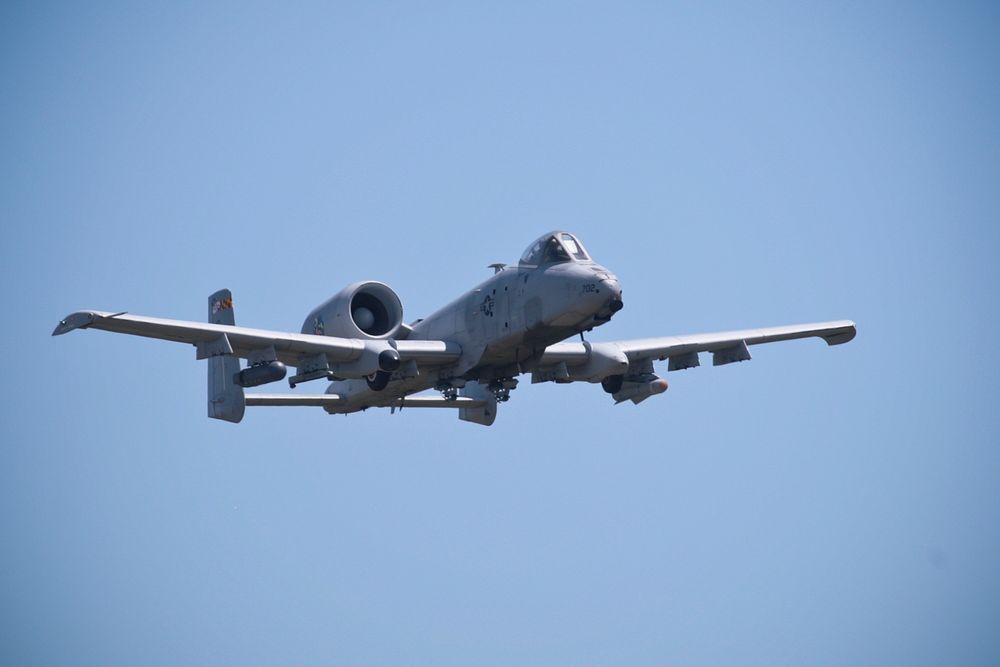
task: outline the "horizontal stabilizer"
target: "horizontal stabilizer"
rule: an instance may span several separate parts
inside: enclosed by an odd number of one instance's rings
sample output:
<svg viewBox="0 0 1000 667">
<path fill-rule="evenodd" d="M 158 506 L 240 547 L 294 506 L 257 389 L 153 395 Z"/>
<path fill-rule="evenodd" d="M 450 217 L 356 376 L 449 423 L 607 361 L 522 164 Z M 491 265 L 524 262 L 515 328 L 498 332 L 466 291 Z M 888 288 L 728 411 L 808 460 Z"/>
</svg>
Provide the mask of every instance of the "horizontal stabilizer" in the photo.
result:
<svg viewBox="0 0 1000 667">
<path fill-rule="evenodd" d="M 337 406 L 342 405 L 345 401 L 340 395 L 334 394 L 303 395 L 285 394 L 246 394 L 245 399 L 246 406 Z"/>
<path fill-rule="evenodd" d="M 336 407 L 343 406 L 347 402 L 343 397 L 337 394 L 296 395 L 291 394 L 246 394 L 245 401 L 247 406 L 303 406 Z M 390 399 L 379 405 L 372 405 L 367 407 L 412 408 L 478 408 L 486 405 L 488 401 L 469 398 L 459 397 L 451 399 L 435 396 L 417 396 L 401 398 Z"/>
<path fill-rule="evenodd" d="M 441 397 L 430 396 L 424 397 L 407 397 L 396 402 L 395 401 L 388 407 L 409 408 L 458 408 L 462 409 L 471 408 L 480 408 L 486 406 L 488 401 L 484 400 L 463 397 L 459 397 L 448 399 Z"/>
</svg>

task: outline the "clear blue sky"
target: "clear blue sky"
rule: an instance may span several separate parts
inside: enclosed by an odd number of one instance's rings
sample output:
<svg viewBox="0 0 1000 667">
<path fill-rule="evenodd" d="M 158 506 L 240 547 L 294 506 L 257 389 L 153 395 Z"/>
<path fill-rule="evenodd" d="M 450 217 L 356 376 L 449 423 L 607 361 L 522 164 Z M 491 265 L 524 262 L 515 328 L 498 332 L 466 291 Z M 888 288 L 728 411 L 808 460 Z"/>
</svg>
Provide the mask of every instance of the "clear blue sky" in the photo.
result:
<svg viewBox="0 0 1000 667">
<path fill-rule="evenodd" d="M 7 664 L 996 665 L 1000 660 L 1000 486 L 997 261 L 1000 200 L 1000 13 L 989 3 L 771 3 L 741 7 L 704 3 L 368 3 L 270 4 L 5 3 L 0 12 L 0 190 L 4 372 L 0 458 L 0 662 Z M 256 409 L 237 427 L 205 418 L 205 370 L 190 347 L 96 332 L 48 337 L 60 317 L 81 307 L 201 320 L 209 292 L 232 288 L 238 323 L 294 331 L 311 308 L 351 281 L 374 277 L 398 289 L 409 320 L 423 316 L 490 274 L 487 263 L 514 260 L 533 238 L 552 228 L 570 229 L 623 281 L 626 309 L 593 339 L 629 338 L 845 318 L 858 321 L 858 339 L 837 349 L 812 340 L 755 348 L 753 362 L 670 374 L 671 390 L 638 406 L 614 406 L 597 385 L 522 385 L 489 430 L 436 411 L 329 416 L 316 409 Z"/>
</svg>

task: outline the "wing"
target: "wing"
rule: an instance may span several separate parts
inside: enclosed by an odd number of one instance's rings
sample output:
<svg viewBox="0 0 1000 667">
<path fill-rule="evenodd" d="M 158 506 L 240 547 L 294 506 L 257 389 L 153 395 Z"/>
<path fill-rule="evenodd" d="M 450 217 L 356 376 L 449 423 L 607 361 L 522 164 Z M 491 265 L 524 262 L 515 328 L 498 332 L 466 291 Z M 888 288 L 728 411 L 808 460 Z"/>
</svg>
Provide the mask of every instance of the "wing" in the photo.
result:
<svg viewBox="0 0 1000 667">
<path fill-rule="evenodd" d="M 230 354 L 244 358 L 251 358 L 263 351 L 273 350 L 276 359 L 288 365 L 299 366 L 323 356 L 331 366 L 360 362 L 357 377 L 364 377 L 367 364 L 361 363 L 367 357 L 371 357 L 377 366 L 377 354 L 391 347 L 396 349 L 402 362 L 413 361 L 420 365 L 433 365 L 454 362 L 461 354 L 461 346 L 451 342 L 418 340 L 410 341 L 374 341 L 255 329 L 239 326 L 137 316 L 124 313 L 111 313 L 96 311 L 78 311 L 62 319 L 51 335 L 61 335 L 77 329 L 95 329 L 191 344 L 198 348 L 198 359 L 220 354 Z"/>
<path fill-rule="evenodd" d="M 616 372 L 621 375 L 626 370 L 631 376 L 652 372 L 652 361 L 669 359 L 668 370 L 678 370 L 700 366 L 699 353 L 708 352 L 713 354 L 713 366 L 751 359 L 748 346 L 811 337 L 823 338 L 829 345 L 839 345 L 850 341 L 856 336 L 856 325 L 853 321 L 843 320 L 829 322 L 723 332 L 596 343 L 561 343 L 547 347 L 538 364 L 539 382 L 551 379 L 597 381 Z M 555 374 L 550 378 L 547 371 Z"/>
<path fill-rule="evenodd" d="M 631 340 L 616 343 L 632 363 L 647 359 L 665 360 L 670 359 L 668 370 L 677 370 L 697 366 L 697 354 L 701 352 L 713 353 L 713 366 L 751 359 L 746 346 L 813 337 L 823 338 L 829 345 L 843 344 L 853 339 L 856 334 L 855 322 L 845 320 L 829 322 L 732 331 L 726 332 Z"/>
</svg>

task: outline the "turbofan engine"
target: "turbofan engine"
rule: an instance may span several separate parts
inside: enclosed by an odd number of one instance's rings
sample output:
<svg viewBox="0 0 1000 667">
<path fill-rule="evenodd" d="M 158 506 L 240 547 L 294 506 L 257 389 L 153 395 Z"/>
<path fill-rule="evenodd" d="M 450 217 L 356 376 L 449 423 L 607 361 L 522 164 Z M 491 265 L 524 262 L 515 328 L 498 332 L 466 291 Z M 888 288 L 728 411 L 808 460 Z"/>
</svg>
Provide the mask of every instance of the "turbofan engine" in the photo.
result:
<svg viewBox="0 0 1000 667">
<path fill-rule="evenodd" d="M 310 312 L 302 326 L 301 333 L 373 340 L 381 340 L 398 337 L 403 319 L 403 311 L 399 297 L 391 288 L 383 283 L 374 281 L 363 281 L 350 285 Z"/>
</svg>

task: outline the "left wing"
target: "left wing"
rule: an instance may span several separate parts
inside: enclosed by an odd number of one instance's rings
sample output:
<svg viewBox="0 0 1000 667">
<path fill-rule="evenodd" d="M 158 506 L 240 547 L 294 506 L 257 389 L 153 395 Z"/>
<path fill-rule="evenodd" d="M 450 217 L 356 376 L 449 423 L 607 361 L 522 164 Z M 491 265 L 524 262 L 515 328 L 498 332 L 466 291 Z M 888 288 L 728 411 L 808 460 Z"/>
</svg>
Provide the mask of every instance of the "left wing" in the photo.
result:
<svg viewBox="0 0 1000 667">
<path fill-rule="evenodd" d="M 830 345 L 838 345 L 851 341 L 857 333 L 854 321 L 843 320 L 828 322 L 722 332 L 595 343 L 560 343 L 547 347 L 533 373 L 533 382 L 586 380 L 592 382 L 601 381 L 618 402 L 630 399 L 637 403 L 652 394 L 661 393 L 667 385 L 653 373 L 653 361 L 668 360 L 668 372 L 700 366 L 699 353 L 710 352 L 715 366 L 751 359 L 748 346 L 811 337 L 820 337 Z"/>
<path fill-rule="evenodd" d="M 746 346 L 813 337 L 823 338 L 830 346 L 848 342 L 856 336 L 856 324 L 852 321 L 843 320 L 821 323 L 784 326 L 736 331 L 623 341 L 617 344 L 632 362 L 643 359 L 670 360 L 669 371 L 697 366 L 697 353 L 710 351 L 713 355 L 713 366 L 751 359 Z"/>
<path fill-rule="evenodd" d="M 671 359 L 671 370 L 693 367 L 699 364 L 683 365 L 689 361 L 694 361 L 699 352 L 712 352 L 714 357 L 714 366 L 748 359 L 739 358 L 745 346 L 811 337 L 821 337 L 830 345 L 844 344 L 856 336 L 856 326 L 853 321 L 842 320 L 822 323 L 794 325 L 713 333 L 639 339 L 601 343 L 560 343 L 547 347 L 538 366 L 546 366 L 561 362 L 572 365 L 585 363 L 591 359 L 593 350 L 611 345 L 625 355 L 630 363 L 647 359 Z"/>
</svg>

